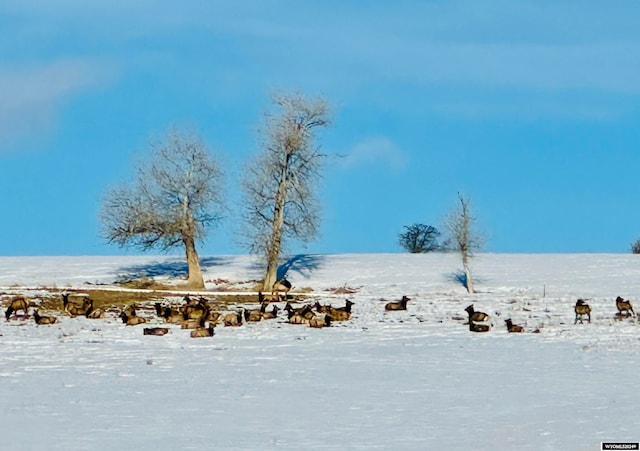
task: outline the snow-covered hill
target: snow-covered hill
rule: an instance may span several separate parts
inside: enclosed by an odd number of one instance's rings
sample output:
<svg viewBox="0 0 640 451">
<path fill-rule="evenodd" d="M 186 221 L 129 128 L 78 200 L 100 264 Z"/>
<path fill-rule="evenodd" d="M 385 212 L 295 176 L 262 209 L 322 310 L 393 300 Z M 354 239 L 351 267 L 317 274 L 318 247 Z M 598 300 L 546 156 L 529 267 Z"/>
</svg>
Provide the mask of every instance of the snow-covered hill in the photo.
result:
<svg viewBox="0 0 640 451">
<path fill-rule="evenodd" d="M 51 327 L 18 320 L 0 323 L 0 424 L 4 425 L 0 449 L 307 449 L 599 449 L 602 441 L 639 441 L 635 376 L 640 366 L 640 327 L 637 320 L 617 317 L 614 299 L 619 295 L 635 303 L 640 290 L 640 258 L 632 255 L 478 255 L 473 264 L 477 293 L 469 296 L 459 282 L 460 264 L 456 254 L 302 255 L 290 260 L 288 276 L 296 290 L 313 290 L 308 299 L 343 306 L 345 297 L 330 290 L 344 286 L 356 291 L 347 297 L 355 302 L 353 320 L 320 330 L 286 324 L 285 318 L 230 328 L 218 326 L 214 338 L 196 340 L 175 326 L 165 337 L 143 336 L 141 327 L 125 327 L 115 316 L 99 321 L 66 317 Z M 146 275 L 174 281 L 185 268 L 181 261 L 169 257 L 0 257 L 0 291 L 38 296 L 37 287 L 84 287 L 111 283 L 119 277 Z M 227 279 L 233 284 L 258 279 L 261 275 L 253 257 L 222 256 L 203 259 L 206 280 Z M 470 304 L 491 315 L 494 328 L 487 334 L 469 333 L 464 308 Z M 574 324 L 573 305 L 582 297 L 592 306 L 592 323 Z M 383 299 L 399 299 L 403 294 L 411 297 L 407 311 L 385 312 Z M 526 327 L 527 334 L 508 334 L 504 325 L 506 317 Z"/>
</svg>

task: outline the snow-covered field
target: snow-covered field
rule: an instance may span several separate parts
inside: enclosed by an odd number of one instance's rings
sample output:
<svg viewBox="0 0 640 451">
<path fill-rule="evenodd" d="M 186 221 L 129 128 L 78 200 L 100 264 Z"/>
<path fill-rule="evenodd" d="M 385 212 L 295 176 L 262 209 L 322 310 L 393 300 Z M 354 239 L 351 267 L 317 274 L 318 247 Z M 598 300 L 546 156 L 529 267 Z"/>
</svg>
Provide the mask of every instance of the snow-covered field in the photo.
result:
<svg viewBox="0 0 640 451">
<path fill-rule="evenodd" d="M 288 276 L 296 290 L 312 289 L 309 299 L 342 306 L 346 297 L 327 290 L 345 286 L 358 291 L 347 296 L 355 302 L 353 320 L 323 329 L 289 325 L 284 319 L 247 324 L 239 328 L 217 327 L 214 338 L 194 339 L 177 327 L 164 337 L 143 336 L 142 326 L 126 327 L 114 316 L 104 320 L 62 317 L 60 325 L 37 326 L 31 321 L 0 321 L 0 449 L 16 450 L 149 449 L 376 449 L 423 450 L 454 449 L 599 450 L 601 441 L 640 441 L 637 382 L 640 365 L 640 326 L 636 320 L 616 318 L 615 297 L 620 295 L 640 307 L 640 257 L 631 255 L 478 255 L 473 264 L 477 293 L 469 296 L 459 282 L 459 258 L 455 255 L 303 255 L 291 260 Z M 37 299 L 39 287 L 77 288 L 110 283 L 122 275 L 147 275 L 174 279 L 184 265 L 171 257 L 0 257 L 0 293 L 25 293 Z M 206 280 L 226 279 L 237 284 L 261 277 L 253 258 L 243 256 L 203 258 Z M 471 303 L 491 315 L 494 328 L 486 334 L 469 333 L 464 308 Z M 578 298 L 586 298 L 593 309 L 591 324 L 574 324 L 573 306 Z M 411 298 L 407 311 L 385 312 L 381 298 L 398 299 L 404 294 Z M 530 331 L 540 328 L 540 333 L 508 334 L 504 325 L 506 317 Z"/>
</svg>

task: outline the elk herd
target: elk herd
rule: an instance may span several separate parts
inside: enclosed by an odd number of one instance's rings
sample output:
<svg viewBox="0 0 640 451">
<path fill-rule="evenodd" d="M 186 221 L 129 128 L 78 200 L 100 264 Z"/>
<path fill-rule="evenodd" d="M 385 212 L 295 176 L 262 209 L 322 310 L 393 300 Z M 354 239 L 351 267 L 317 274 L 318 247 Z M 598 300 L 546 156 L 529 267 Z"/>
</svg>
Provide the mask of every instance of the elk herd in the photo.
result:
<svg viewBox="0 0 640 451">
<path fill-rule="evenodd" d="M 288 281 L 278 281 L 279 289 L 267 297 L 260 291 L 257 298 L 258 308 L 237 308 L 232 311 L 218 312 L 212 306 L 213 302 L 202 296 L 195 298 L 188 294 L 184 296 L 181 304 L 156 302 L 154 306 L 155 316 L 139 316 L 136 305 L 131 305 L 119 311 L 116 315 L 126 326 L 146 325 L 143 329 L 143 335 L 163 336 L 171 331 L 170 326 L 178 326 L 182 329 L 190 330 L 190 337 L 197 338 L 214 336 L 214 328 L 219 325 L 227 327 L 239 327 L 245 324 L 278 319 L 291 325 L 305 325 L 312 328 L 326 328 L 337 322 L 349 321 L 352 316 L 352 307 L 356 304 L 347 299 L 343 306 L 324 305 L 317 301 L 296 306 L 289 292 L 291 285 Z M 89 319 L 105 319 L 108 313 L 103 309 L 94 307 L 94 302 L 88 295 L 77 294 L 72 297 L 67 291 L 60 293 L 62 312 L 70 317 L 84 316 Z M 464 309 L 468 315 L 468 324 L 470 332 L 489 332 L 493 327 L 490 314 L 475 310 L 473 303 Z M 21 319 L 28 318 L 30 303 L 25 296 L 14 296 L 8 303 L 5 315 L 7 322 L 14 317 L 19 319 L 18 312 L 22 313 Z M 585 299 L 578 299 L 573 309 L 575 314 L 574 324 L 583 323 L 585 319 L 591 324 L 591 308 Z M 631 302 L 619 296 L 615 301 L 617 318 L 636 318 Z M 406 311 L 410 298 L 405 296 L 398 300 L 388 301 L 383 299 L 385 312 Z M 38 309 L 34 307 L 33 318 L 37 325 L 49 325 L 59 323 L 59 317 L 41 315 Z M 512 318 L 504 320 L 508 333 L 525 333 L 525 327 L 513 323 Z M 531 332 L 538 333 L 540 329 L 536 329 Z M 283 308 L 277 304 L 285 304 Z M 156 326 L 159 322 L 164 325 Z"/>
</svg>

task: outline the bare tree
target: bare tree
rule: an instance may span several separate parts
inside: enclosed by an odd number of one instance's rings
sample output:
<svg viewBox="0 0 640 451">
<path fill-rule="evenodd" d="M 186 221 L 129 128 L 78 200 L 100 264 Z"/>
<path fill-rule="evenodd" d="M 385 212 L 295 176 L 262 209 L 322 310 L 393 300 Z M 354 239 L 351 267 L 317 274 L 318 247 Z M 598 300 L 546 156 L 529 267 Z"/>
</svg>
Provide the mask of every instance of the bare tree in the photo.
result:
<svg viewBox="0 0 640 451">
<path fill-rule="evenodd" d="M 262 289 L 270 290 L 276 281 L 279 260 L 285 239 L 296 239 L 302 242 L 309 242 L 318 235 L 319 217 L 319 206 L 315 191 L 325 157 L 316 143 L 316 131 L 329 125 L 328 105 L 323 98 L 309 99 L 300 94 L 273 96 L 273 103 L 276 107 L 276 112 L 266 114 L 264 125 L 260 131 L 263 139 L 261 152 L 248 166 L 243 182 L 245 201 L 246 242 L 250 251 L 264 257 L 266 268 Z"/>
<path fill-rule="evenodd" d="M 474 226 L 476 219 L 471 213 L 470 204 L 469 200 L 459 193 L 458 194 L 459 203 L 454 209 L 445 219 L 445 225 L 450 235 L 450 244 L 453 249 L 461 254 L 465 278 L 464 283 L 469 293 L 474 293 L 473 282 L 470 267 L 470 261 L 473 257 L 475 252 L 481 248 L 482 244 L 482 240 L 480 236 L 476 231 Z"/>
<path fill-rule="evenodd" d="M 138 166 L 134 186 L 122 185 L 108 191 L 103 200 L 100 216 L 103 235 L 107 242 L 121 246 L 134 246 L 146 251 L 152 248 L 158 248 L 164 251 L 177 246 L 184 246 L 188 268 L 187 287 L 200 289 L 205 287 L 195 242 L 204 237 L 208 227 L 219 220 L 222 203 L 222 175 L 218 166 L 211 157 L 204 142 L 193 134 L 170 130 L 164 139 L 150 143 L 150 158 Z"/>
<path fill-rule="evenodd" d="M 631 243 L 630 248 L 631 252 L 634 254 L 640 254 L 640 238 L 635 241 L 636 242 Z"/>
<path fill-rule="evenodd" d="M 424 224 L 413 224 L 410 226 L 403 226 L 407 230 L 399 235 L 399 243 L 404 249 L 411 253 L 426 253 L 436 251 L 440 249 L 440 246 L 437 241 L 440 233 L 435 227 Z"/>
</svg>

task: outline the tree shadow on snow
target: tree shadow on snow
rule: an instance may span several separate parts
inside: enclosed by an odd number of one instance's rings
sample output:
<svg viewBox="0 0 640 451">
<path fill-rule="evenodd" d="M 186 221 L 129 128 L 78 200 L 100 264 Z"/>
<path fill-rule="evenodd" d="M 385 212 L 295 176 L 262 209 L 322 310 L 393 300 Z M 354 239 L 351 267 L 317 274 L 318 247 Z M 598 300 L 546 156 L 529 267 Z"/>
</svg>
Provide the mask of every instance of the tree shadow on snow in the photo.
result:
<svg viewBox="0 0 640 451">
<path fill-rule="evenodd" d="M 461 270 L 457 271 L 457 272 L 449 274 L 447 278 L 448 280 L 459 283 L 461 285 L 467 290 L 467 278 L 465 272 Z M 472 275 L 472 278 L 475 284 L 482 282 L 482 279 Z"/>
<path fill-rule="evenodd" d="M 166 260 L 157 262 L 120 268 L 119 272 L 124 278 L 163 277 L 185 277 L 188 273 L 188 266 L 185 260 L 177 258 L 167 258 Z M 229 263 L 229 258 L 221 257 L 206 257 L 199 260 L 203 271 L 216 266 L 222 266 Z"/>
<path fill-rule="evenodd" d="M 317 269 L 321 266 L 325 259 L 325 256 L 314 254 L 299 254 L 289 258 L 277 268 L 277 279 L 280 280 L 289 274 L 294 272 L 300 274 L 305 278 L 309 278 L 312 271 Z"/>
</svg>

